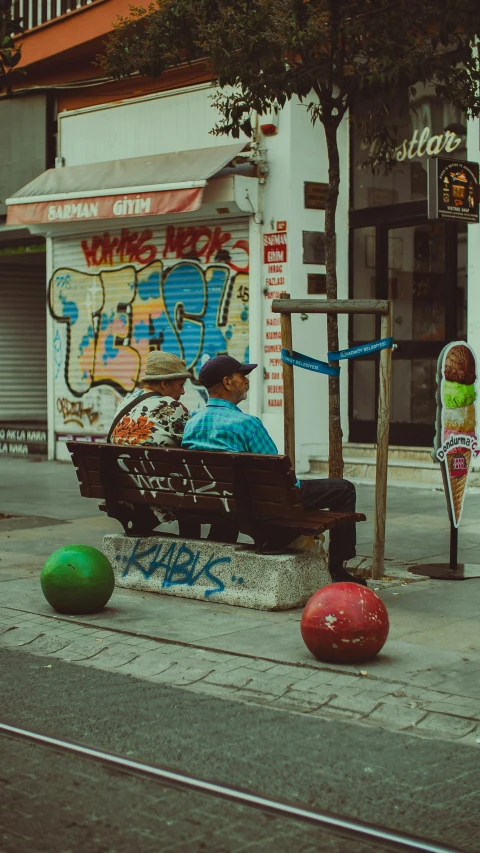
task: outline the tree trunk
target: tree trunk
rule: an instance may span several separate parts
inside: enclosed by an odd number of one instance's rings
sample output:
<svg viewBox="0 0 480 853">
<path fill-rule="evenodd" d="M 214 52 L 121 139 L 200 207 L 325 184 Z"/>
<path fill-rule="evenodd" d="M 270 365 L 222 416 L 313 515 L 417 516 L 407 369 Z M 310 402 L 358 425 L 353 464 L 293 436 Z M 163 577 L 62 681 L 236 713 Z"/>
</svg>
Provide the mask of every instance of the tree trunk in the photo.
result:
<svg viewBox="0 0 480 853">
<path fill-rule="evenodd" d="M 336 234 L 335 223 L 340 181 L 340 167 L 337 134 L 338 126 L 338 117 L 324 116 L 323 121 L 326 139 L 329 168 L 329 184 L 326 198 L 325 215 L 325 236 L 326 290 L 328 299 L 337 299 L 336 249 Z M 341 478 L 343 474 L 342 434 L 340 411 L 340 383 L 338 377 L 329 377 L 328 381 L 329 399 L 329 478 Z M 339 350 L 338 325 L 337 315 L 327 315 L 327 325 L 328 351 L 335 351 Z"/>
</svg>

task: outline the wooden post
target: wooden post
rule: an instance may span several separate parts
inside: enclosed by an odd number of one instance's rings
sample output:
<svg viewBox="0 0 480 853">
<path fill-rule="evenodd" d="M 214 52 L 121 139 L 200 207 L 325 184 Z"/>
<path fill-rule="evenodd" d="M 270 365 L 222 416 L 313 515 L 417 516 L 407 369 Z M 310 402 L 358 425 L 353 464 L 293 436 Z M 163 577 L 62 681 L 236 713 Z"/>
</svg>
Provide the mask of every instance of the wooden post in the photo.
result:
<svg viewBox="0 0 480 853">
<path fill-rule="evenodd" d="M 386 508 L 388 459 L 389 428 L 392 372 L 392 348 L 387 348 L 380 351 L 378 416 L 377 431 L 376 472 L 373 555 L 372 570 L 372 578 L 379 579 L 383 577 L 384 566 Z M 392 331 L 392 320 L 391 311 L 381 317 L 381 339 L 391 337 Z"/>
<path fill-rule="evenodd" d="M 375 508 L 374 521 L 374 539 L 372 573 L 373 579 L 380 579 L 384 572 L 385 531 L 388 457 L 389 428 L 392 374 L 392 348 L 380 350 L 380 384 L 378 408 Z M 381 314 L 381 338 L 389 338 L 392 334 L 392 304 L 386 300 L 291 300 L 287 294 L 282 294 L 281 300 L 277 299 L 272 302 L 272 311 L 280 313 L 281 319 L 282 347 L 292 353 L 292 338 L 291 313 L 354 314 Z M 285 364 L 283 368 L 284 384 L 284 408 L 285 452 L 294 464 L 295 443 L 294 438 L 294 402 L 293 367 Z"/>
<path fill-rule="evenodd" d="M 294 414 L 294 385 L 293 366 L 283 363 L 284 412 L 284 453 L 289 457 L 293 469 L 295 469 L 295 437 Z M 282 347 L 292 354 L 293 350 L 292 337 L 292 324 L 291 313 L 281 313 L 281 335 Z M 281 293 L 281 299 L 291 299 L 288 293 Z"/>
</svg>

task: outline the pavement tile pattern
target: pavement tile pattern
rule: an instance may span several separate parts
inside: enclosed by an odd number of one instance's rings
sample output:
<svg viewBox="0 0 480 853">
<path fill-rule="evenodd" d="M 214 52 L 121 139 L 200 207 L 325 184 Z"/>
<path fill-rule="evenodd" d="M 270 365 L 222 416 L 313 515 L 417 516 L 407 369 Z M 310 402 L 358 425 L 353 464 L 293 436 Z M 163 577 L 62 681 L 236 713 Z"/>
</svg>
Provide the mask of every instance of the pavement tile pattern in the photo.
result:
<svg viewBox="0 0 480 853">
<path fill-rule="evenodd" d="M 480 746 L 480 693 L 478 699 L 451 691 L 452 673 L 436 673 L 431 688 L 425 680 L 420 684 L 387 681 L 369 674 L 340 673 L 334 667 L 287 664 L 235 654 L 216 653 L 210 649 L 128 635 L 116 630 L 102 631 L 97 628 L 76 625 L 73 617 L 39 616 L 0 606 L 0 647 L 7 647 L 49 659 L 45 666 L 54 666 L 56 658 L 79 665 L 114 671 L 125 675 L 215 696 L 264 705 L 280 710 L 329 718 L 354 720 L 361 724 L 405 732 L 422 737 L 455 741 L 467 745 Z"/>
</svg>

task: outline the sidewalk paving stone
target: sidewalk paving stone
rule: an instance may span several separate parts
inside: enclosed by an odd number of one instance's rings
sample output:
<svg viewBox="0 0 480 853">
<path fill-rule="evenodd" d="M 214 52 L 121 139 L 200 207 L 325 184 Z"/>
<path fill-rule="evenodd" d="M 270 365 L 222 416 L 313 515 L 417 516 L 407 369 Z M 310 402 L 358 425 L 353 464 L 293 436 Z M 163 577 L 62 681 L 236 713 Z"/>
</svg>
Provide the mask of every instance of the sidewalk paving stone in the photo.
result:
<svg viewBox="0 0 480 853">
<path fill-rule="evenodd" d="M 278 666 L 278 665 L 272 662 L 262 660 L 248 659 L 243 658 L 243 663 L 250 669 L 255 670 L 259 672 L 263 672 L 270 671 Z M 212 657 L 212 662 L 214 659 Z"/>
<path fill-rule="evenodd" d="M 254 672 L 258 672 L 258 668 L 250 665 L 257 662 L 250 659 L 236 656 L 229 657 L 204 650 L 200 648 L 191 648 L 187 654 L 179 659 L 187 665 L 203 665 L 211 670 L 229 672 L 246 665 Z"/>
<path fill-rule="evenodd" d="M 331 672 L 330 677 L 326 678 L 324 683 L 337 689 L 344 687 L 348 687 L 357 686 L 361 676 L 357 675 L 345 675 Z"/>
<path fill-rule="evenodd" d="M 381 680 L 375 680 L 375 681 L 364 678 L 357 680 L 357 683 L 349 687 L 338 689 L 339 694 L 343 689 L 348 690 L 349 694 L 352 695 L 379 697 L 385 696 L 389 692 L 386 688 L 385 690 Z"/>
<path fill-rule="evenodd" d="M 266 671 L 266 678 L 276 678 L 281 676 L 292 677 L 296 680 L 305 679 L 309 678 L 312 673 L 312 671 L 307 668 L 289 665 L 275 664 Z M 250 667 L 253 661 L 245 664 L 246 666 Z"/>
<path fill-rule="evenodd" d="M 104 649 L 100 649 L 100 653 L 89 661 L 90 665 L 96 668 L 107 670 L 122 666 L 134 660 L 139 655 L 132 646 L 124 645 L 118 643 L 113 646 Z"/>
<path fill-rule="evenodd" d="M 332 673 L 324 670 L 320 670 L 312 674 L 303 679 L 301 689 L 304 690 L 314 690 L 320 686 L 324 686 L 331 683 Z"/>
<path fill-rule="evenodd" d="M 243 687 L 251 681 L 253 677 L 253 672 L 243 665 L 230 671 L 225 671 L 218 669 L 211 673 L 206 679 L 207 682 L 224 686 L 231 686 L 239 688 Z"/>
<path fill-rule="evenodd" d="M 412 687 L 409 685 L 405 685 L 404 687 L 392 694 L 397 698 L 405 697 L 420 702 L 427 701 L 431 701 L 433 702 L 438 701 L 440 702 L 447 698 L 445 694 L 438 691 Z"/>
<path fill-rule="evenodd" d="M 42 615 L 36 614 L 32 614 L 20 611 L 18 614 L 24 621 L 28 621 L 33 623 L 37 623 L 45 625 L 52 625 L 63 620 L 63 624 L 68 624 L 67 622 L 52 614 L 52 616 Z"/>
<path fill-rule="evenodd" d="M 462 706 L 473 707 L 480 710 L 480 701 L 473 698 L 462 696 L 458 696 L 454 694 L 441 694 L 440 702 L 447 704 Z"/>
<path fill-rule="evenodd" d="M 404 684 L 393 682 L 379 678 L 374 678 L 364 677 L 359 682 L 358 686 L 366 691 L 378 692 L 383 691 L 384 694 L 393 694 L 393 693 L 404 689 Z"/>
<path fill-rule="evenodd" d="M 29 651 L 34 654 L 50 655 L 66 647 L 70 642 L 70 638 L 58 635 L 58 634 L 46 634 L 39 637 L 29 644 Z"/>
<path fill-rule="evenodd" d="M 289 676 L 282 675 L 275 678 L 265 679 L 262 674 L 256 674 L 252 670 L 252 676 L 245 689 L 263 694 L 268 693 L 277 696 L 283 695 L 290 686 L 296 684 L 297 680 L 294 672 Z"/>
<path fill-rule="evenodd" d="M 69 644 L 54 654 L 55 657 L 59 657 L 66 661 L 81 661 L 98 655 L 101 649 L 97 643 L 84 639 L 85 640 L 74 641 Z"/>
<path fill-rule="evenodd" d="M 334 694 L 326 694 L 324 698 L 319 695 L 316 696 L 299 691 L 294 688 L 289 690 L 281 696 L 276 699 L 275 703 L 275 707 L 299 711 L 307 713 L 318 709 L 332 698 Z"/>
<path fill-rule="evenodd" d="M 277 694 L 254 690 L 250 690 L 248 686 L 238 691 L 237 698 L 247 702 L 252 702 L 256 704 L 267 705 L 274 705 L 279 697 Z"/>
<path fill-rule="evenodd" d="M 82 629 L 88 631 L 92 633 L 93 637 L 97 640 L 103 640 L 111 642 L 115 641 L 116 635 L 111 632 L 107 631 L 103 632 L 99 632 L 98 630 L 91 631 L 91 629 Z M 120 639 L 124 639 L 121 636 Z"/>
<path fill-rule="evenodd" d="M 469 746 L 473 746 L 478 749 L 480 748 L 480 726 L 477 726 L 476 729 L 459 739 L 458 742 L 464 745 Z"/>
<path fill-rule="evenodd" d="M 317 685 L 317 687 L 305 690 L 303 686 L 304 682 L 302 680 L 291 689 L 299 694 L 299 695 L 304 696 L 306 701 L 310 700 L 324 704 L 336 696 L 336 694 L 333 689 L 324 684 Z"/>
<path fill-rule="evenodd" d="M 450 673 L 435 671 L 423 671 L 415 674 L 411 676 L 410 684 L 413 686 L 419 686 L 429 689 L 427 688 L 437 689 L 442 686 L 449 674 Z M 452 691 L 444 691 L 448 693 Z"/>
<path fill-rule="evenodd" d="M 178 686 L 193 684 L 200 681 L 211 673 L 212 669 L 197 667 L 179 667 L 171 666 L 163 672 L 152 676 L 148 679 L 159 683 L 170 684 Z"/>
<path fill-rule="evenodd" d="M 134 645 L 129 643 L 137 652 L 137 653 L 144 652 L 152 650 L 164 651 L 163 645 L 157 641 L 151 640 L 140 640 L 142 641 Z M 122 640 L 121 636 L 115 639 L 118 642 Z"/>
<path fill-rule="evenodd" d="M 380 701 L 383 702 L 387 700 L 390 695 L 381 689 L 381 685 L 377 685 L 377 690 L 369 690 L 364 692 L 354 693 L 350 691 L 349 692 L 352 696 L 356 696 L 361 697 L 367 700 L 373 701 L 378 704 Z M 395 702 L 391 704 L 398 704 Z"/>
<path fill-rule="evenodd" d="M 184 667 L 188 666 L 190 661 L 193 664 L 198 663 L 198 659 L 194 657 L 190 657 L 182 648 L 173 651 L 169 650 L 166 652 L 164 648 L 156 648 L 150 652 L 162 658 L 162 661 L 169 665 L 174 665 L 178 664 Z M 214 666 L 210 666 L 210 670 L 214 668 Z M 140 646 L 141 651 L 143 655 L 143 651 Z"/>
<path fill-rule="evenodd" d="M 233 673 L 237 670 L 248 668 L 249 670 L 248 675 L 251 676 L 257 671 L 249 667 L 251 660 L 250 658 L 236 656 L 232 660 L 220 663 L 215 666 L 215 672 L 219 674 L 219 675 Z M 212 658 L 209 662 L 214 662 Z"/>
<path fill-rule="evenodd" d="M 214 684 L 204 679 L 201 681 L 197 681 L 193 684 L 188 685 L 187 690 L 191 690 L 195 693 L 201 693 L 207 696 L 216 696 L 220 699 L 237 699 L 241 698 L 241 691 L 237 690 L 237 688 L 222 684 Z"/>
<path fill-rule="evenodd" d="M 451 738 L 461 738 L 478 729 L 477 722 L 461 719 L 457 717 L 435 714 L 429 714 L 417 724 L 417 731 L 424 736 L 435 737 L 443 739 L 446 737 Z"/>
<path fill-rule="evenodd" d="M 421 707 L 428 711 L 436 713 L 438 715 L 450 715 L 454 717 L 476 720 L 480 720 L 480 703 L 461 705 L 445 702 L 422 702 Z"/>
<path fill-rule="evenodd" d="M 176 665 L 166 659 L 162 654 L 155 651 L 151 651 L 140 655 L 130 662 L 116 667 L 116 671 L 142 678 L 147 678 L 151 676 L 156 675 Z"/>
<path fill-rule="evenodd" d="M 393 694 L 387 693 L 380 696 L 382 703 L 386 704 L 397 705 L 400 707 L 411 707 L 413 708 L 423 706 L 424 702 L 420 702 L 417 700 L 407 696 L 401 697 L 396 696 Z"/>
<path fill-rule="evenodd" d="M 336 708 L 331 706 L 330 704 L 322 705 L 318 710 L 311 712 L 311 716 L 316 717 L 318 716 L 327 719 L 329 718 L 334 719 L 359 719 L 359 714 L 355 712 Z"/>
<path fill-rule="evenodd" d="M 0 636 L 6 633 L 12 629 L 18 627 L 13 623 L 8 623 L 10 624 L 5 624 L 0 626 Z"/>
<path fill-rule="evenodd" d="M 195 649 L 191 651 L 202 651 L 203 659 L 214 662 L 218 665 L 230 664 L 237 665 L 243 665 L 245 661 L 245 657 L 240 656 L 225 654 L 208 649 Z M 251 662 L 253 659 L 247 659 Z"/>
<path fill-rule="evenodd" d="M 69 642 L 77 641 L 83 638 L 90 637 L 92 636 L 84 629 L 80 630 L 71 628 L 70 626 L 62 627 L 55 625 L 48 625 L 43 628 L 42 633 L 47 636 L 52 635 L 62 636 L 63 637 L 68 638 Z"/>
<path fill-rule="evenodd" d="M 449 694 L 453 694 L 480 701 L 480 679 L 475 679 L 470 675 L 463 674 L 462 677 L 445 679 L 441 686 L 444 692 Z"/>
<path fill-rule="evenodd" d="M 401 730 L 416 726 L 427 714 L 427 712 L 403 706 L 384 704 L 380 704 L 373 712 L 364 718 L 369 723 L 384 724 L 388 727 L 396 728 Z"/>
<path fill-rule="evenodd" d="M 303 668 L 292 666 L 285 666 L 275 665 L 271 668 L 267 670 L 257 670 L 253 667 L 250 666 L 251 661 L 245 661 L 245 666 L 253 672 L 258 678 L 262 678 L 267 682 L 278 679 L 283 679 L 295 681 L 306 680 L 309 676 L 309 672 Z"/>
<path fill-rule="evenodd" d="M 25 627 L 12 627 L 7 631 L 0 635 L 0 645 L 5 646 L 19 646 L 30 643 L 35 639 L 41 635 L 42 631 L 40 629 Z"/>
<path fill-rule="evenodd" d="M 380 701 L 367 696 L 360 695 L 352 696 L 346 691 L 333 698 L 329 703 L 328 707 L 334 707 L 360 714 L 369 714 L 376 708 Z"/>
</svg>

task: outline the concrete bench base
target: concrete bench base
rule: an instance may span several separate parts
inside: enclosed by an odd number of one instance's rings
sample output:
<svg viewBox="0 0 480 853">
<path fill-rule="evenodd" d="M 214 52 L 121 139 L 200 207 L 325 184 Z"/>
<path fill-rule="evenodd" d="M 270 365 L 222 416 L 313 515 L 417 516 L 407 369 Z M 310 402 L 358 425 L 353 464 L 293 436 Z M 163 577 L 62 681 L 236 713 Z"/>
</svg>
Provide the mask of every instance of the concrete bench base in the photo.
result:
<svg viewBox="0 0 480 853">
<path fill-rule="evenodd" d="M 315 591 L 330 581 L 324 556 L 307 551 L 293 551 L 279 555 L 263 555 L 244 545 L 231 545 L 203 540 L 192 540 L 169 536 L 156 536 L 144 538 L 128 537 L 122 534 L 109 534 L 104 537 L 102 549 L 114 568 L 117 586 L 127 588 L 229 604 L 263 610 L 277 610 L 293 608 L 304 604 Z"/>
</svg>

